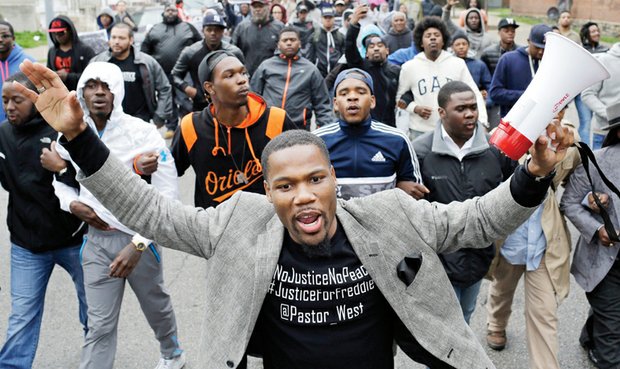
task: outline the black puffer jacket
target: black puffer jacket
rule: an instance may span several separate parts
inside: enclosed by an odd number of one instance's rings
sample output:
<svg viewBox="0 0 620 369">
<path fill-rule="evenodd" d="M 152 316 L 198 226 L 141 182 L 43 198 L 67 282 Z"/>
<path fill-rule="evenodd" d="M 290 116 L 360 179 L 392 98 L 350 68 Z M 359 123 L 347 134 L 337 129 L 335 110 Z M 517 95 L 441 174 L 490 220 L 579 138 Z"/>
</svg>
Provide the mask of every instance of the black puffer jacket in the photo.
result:
<svg viewBox="0 0 620 369">
<path fill-rule="evenodd" d="M 42 148 L 47 147 L 59 136 L 38 114 L 35 118 L 17 127 L 10 124 L 6 121 L 0 125 L 0 181 L 4 189 L 9 193 L 7 221 L 11 242 L 36 253 L 60 249 L 81 244 L 83 232 L 82 222 L 70 213 L 62 211 L 52 185 L 54 174 L 41 166 L 40 157 Z M 57 177 L 70 186 L 78 186 L 75 180 L 75 171 Z"/>
<path fill-rule="evenodd" d="M 72 21 L 66 16 L 61 15 L 52 19 L 48 28 L 52 28 L 52 23 L 56 20 L 61 20 L 65 22 L 69 25 L 72 38 L 71 61 L 71 68 L 64 83 L 69 90 L 75 90 L 79 79 L 83 71 L 88 64 L 91 58 L 95 55 L 93 50 L 88 46 L 80 41 L 78 34 Z M 56 58 L 59 44 L 50 31 L 49 36 L 53 43 L 53 47 L 50 47 L 48 51 L 47 62 L 47 67 L 54 71 L 58 70 L 54 62 Z"/>
<path fill-rule="evenodd" d="M 277 47 L 279 32 L 284 27 L 283 23 L 277 20 L 270 19 L 267 23 L 263 24 L 254 23 L 251 19 L 246 19 L 235 28 L 232 39 L 232 43 L 238 47 L 243 53 L 245 57 L 245 64 L 250 76 L 254 72 L 263 61 L 272 57 Z"/>
<path fill-rule="evenodd" d="M 163 22 L 156 24 L 150 29 L 141 45 L 141 51 L 152 56 L 161 66 L 166 74 L 169 75 L 183 49 L 188 46 L 202 39 L 201 35 L 192 24 L 178 20 L 177 22 L 169 24 Z"/>
<path fill-rule="evenodd" d="M 427 200 L 446 204 L 455 201 L 462 201 L 478 196 L 482 196 L 496 187 L 510 176 L 518 164 L 502 154 L 494 147 L 489 145 L 483 128 L 479 123 L 476 130 L 471 151 L 460 161 L 448 147 L 442 137 L 441 125 L 439 123 L 436 129 L 421 136 L 413 142 L 414 148 L 418 158 L 424 183 L 430 191 Z M 440 254 L 440 258 L 453 285 L 463 288 L 469 287 L 483 278 L 487 272 L 495 253 L 494 246 L 481 249 L 472 249 L 466 248 L 450 254 Z"/>
<path fill-rule="evenodd" d="M 480 59 L 486 64 L 492 76 L 497 66 L 500 57 L 506 52 L 515 50 L 521 46 L 514 43 L 512 49 L 502 49 L 499 43 L 499 41 L 485 48 L 482 52 Z"/>
</svg>

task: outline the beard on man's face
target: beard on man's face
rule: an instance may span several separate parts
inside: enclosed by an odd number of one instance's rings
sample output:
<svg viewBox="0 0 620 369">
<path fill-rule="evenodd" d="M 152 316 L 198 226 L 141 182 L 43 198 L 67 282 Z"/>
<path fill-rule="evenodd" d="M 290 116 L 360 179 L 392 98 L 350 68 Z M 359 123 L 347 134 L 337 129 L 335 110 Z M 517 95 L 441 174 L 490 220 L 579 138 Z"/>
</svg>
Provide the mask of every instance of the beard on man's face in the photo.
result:
<svg viewBox="0 0 620 369">
<path fill-rule="evenodd" d="M 175 23 L 177 20 L 178 19 L 178 15 L 165 15 L 164 18 L 164 23 L 169 24 Z"/>
</svg>

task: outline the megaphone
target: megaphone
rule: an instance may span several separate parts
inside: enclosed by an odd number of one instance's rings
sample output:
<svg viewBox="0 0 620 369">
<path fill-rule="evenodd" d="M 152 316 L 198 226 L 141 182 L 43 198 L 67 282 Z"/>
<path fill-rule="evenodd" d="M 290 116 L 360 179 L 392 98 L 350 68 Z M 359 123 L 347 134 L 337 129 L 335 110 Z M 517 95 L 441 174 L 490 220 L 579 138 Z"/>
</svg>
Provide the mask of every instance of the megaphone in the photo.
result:
<svg viewBox="0 0 620 369">
<path fill-rule="evenodd" d="M 546 39 L 545 52 L 538 70 L 534 78 L 526 90 L 506 116 L 501 119 L 498 127 L 490 138 L 490 142 L 512 159 L 517 160 L 524 155 L 546 128 L 549 123 L 559 111 L 584 89 L 600 81 L 610 77 L 609 71 L 600 62 L 581 46 L 561 35 L 553 32 L 549 32 L 545 34 Z"/>
</svg>

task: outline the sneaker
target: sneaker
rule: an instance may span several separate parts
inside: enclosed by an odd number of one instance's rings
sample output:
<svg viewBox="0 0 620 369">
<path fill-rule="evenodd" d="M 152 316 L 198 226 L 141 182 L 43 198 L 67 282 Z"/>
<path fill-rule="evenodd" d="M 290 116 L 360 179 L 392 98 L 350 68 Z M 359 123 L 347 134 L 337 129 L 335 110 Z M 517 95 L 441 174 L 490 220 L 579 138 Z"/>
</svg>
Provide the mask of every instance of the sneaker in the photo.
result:
<svg viewBox="0 0 620 369">
<path fill-rule="evenodd" d="M 172 139 L 174 135 L 175 132 L 172 130 L 168 130 L 163 134 L 163 138 L 166 139 Z"/>
<path fill-rule="evenodd" d="M 504 330 L 500 332 L 487 331 L 487 335 L 486 338 L 487 344 L 491 349 L 499 351 L 503 350 L 505 348 L 507 341 L 506 335 L 506 331 Z"/>
<path fill-rule="evenodd" d="M 181 355 L 171 358 L 160 358 L 159 362 L 156 368 L 154 369 L 180 369 L 184 367 L 186 363 L 185 353 L 184 351 Z"/>
</svg>

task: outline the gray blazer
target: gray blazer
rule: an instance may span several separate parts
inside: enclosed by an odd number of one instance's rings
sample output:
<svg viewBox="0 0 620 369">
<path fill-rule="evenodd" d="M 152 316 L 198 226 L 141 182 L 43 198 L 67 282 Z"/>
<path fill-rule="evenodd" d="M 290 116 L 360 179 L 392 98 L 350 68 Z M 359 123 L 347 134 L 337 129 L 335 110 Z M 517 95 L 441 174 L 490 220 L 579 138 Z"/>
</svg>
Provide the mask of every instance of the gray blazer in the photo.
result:
<svg viewBox="0 0 620 369">
<path fill-rule="evenodd" d="M 618 255 L 620 245 L 616 242 L 612 248 L 601 244 L 597 236 L 598 229 L 603 223 L 602 218 L 582 205 L 582 200 L 591 190 L 584 168 L 580 165 L 570 178 L 561 201 L 560 208 L 579 231 L 580 235 L 574 255 L 571 271 L 579 285 L 587 292 L 591 292 L 608 273 Z M 618 165 L 618 158 L 620 158 L 620 143 L 613 146 L 604 148 L 595 152 L 595 156 L 602 170 L 610 181 L 616 185 L 620 184 L 620 171 Z M 608 211 L 616 229 L 620 229 L 620 199 L 604 184 L 595 168 L 591 165 L 590 173 L 597 192 L 607 193 L 610 197 L 610 204 Z"/>
<path fill-rule="evenodd" d="M 495 368 L 464 319 L 452 288 L 437 255 L 464 247 L 480 247 L 507 235 L 528 218 L 534 209 L 522 207 L 514 201 L 507 182 L 483 197 L 447 205 L 417 201 L 400 190 L 385 191 L 366 197 L 338 203 L 337 217 L 357 255 L 388 302 L 420 344 L 436 357 L 457 368 Z M 284 228 L 272 206 L 263 195 L 239 192 L 217 208 L 199 209 L 165 198 L 111 156 L 104 166 L 92 176 L 79 179 L 122 223 L 165 246 L 210 259 L 206 282 L 207 296 L 204 326 L 201 368 L 223 368 L 236 367 L 244 355 L 274 272 L 282 247 Z M 405 255 L 418 254 L 422 260 L 420 269 L 412 283 L 408 287 L 397 277 L 396 268 Z"/>
</svg>

